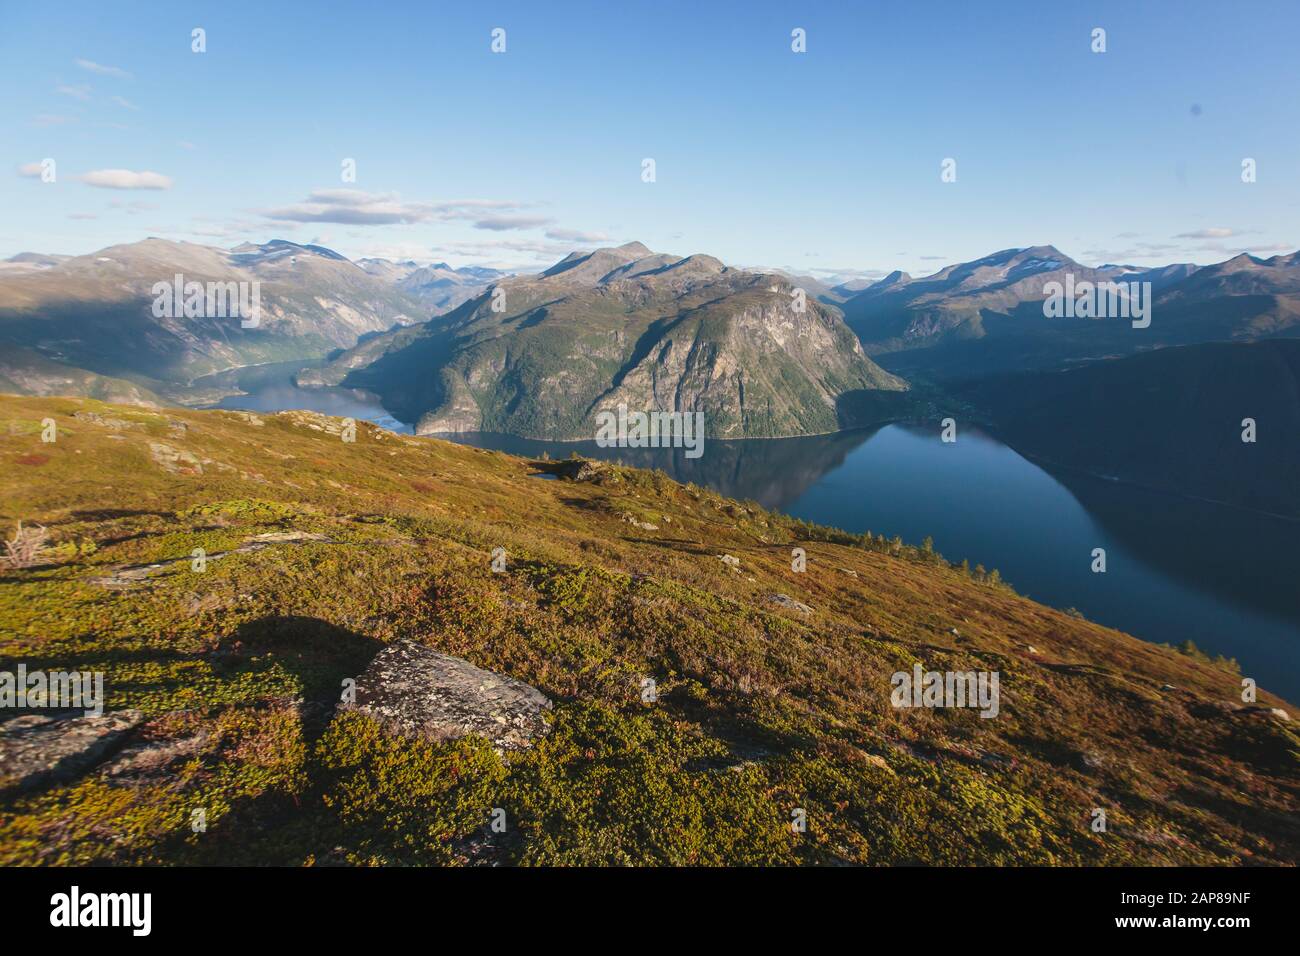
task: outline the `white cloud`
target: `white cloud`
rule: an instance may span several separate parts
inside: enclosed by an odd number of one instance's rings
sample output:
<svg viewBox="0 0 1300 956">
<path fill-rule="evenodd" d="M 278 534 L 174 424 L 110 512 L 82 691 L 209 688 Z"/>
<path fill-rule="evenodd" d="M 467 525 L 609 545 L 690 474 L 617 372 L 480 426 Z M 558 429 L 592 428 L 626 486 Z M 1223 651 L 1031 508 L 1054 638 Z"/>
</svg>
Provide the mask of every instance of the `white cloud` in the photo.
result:
<svg viewBox="0 0 1300 956">
<path fill-rule="evenodd" d="M 464 220 L 492 221 L 483 214 L 490 210 L 516 210 L 523 207 L 522 203 L 511 201 L 467 199 L 431 202 L 425 201 L 404 201 L 395 193 L 373 193 L 352 189 L 324 189 L 312 191 L 304 202 L 266 210 L 262 214 L 273 220 L 300 222 L 329 222 L 354 225 L 408 224 L 433 221 Z"/>
<path fill-rule="evenodd" d="M 1197 239 L 1221 239 L 1230 237 L 1237 234 L 1234 229 L 1226 227 L 1212 227 L 1199 230 L 1177 234 L 1174 238 Z"/>
<path fill-rule="evenodd" d="M 97 214 L 89 213 L 71 213 L 66 217 L 73 220 L 93 220 L 98 218 Z"/>
<path fill-rule="evenodd" d="M 300 222 L 328 222 L 363 225 L 413 223 L 426 221 L 433 217 L 428 204 L 403 202 L 394 194 L 371 194 L 357 190 L 334 189 L 313 191 L 304 202 L 267 210 L 264 214 L 274 220 Z"/>
<path fill-rule="evenodd" d="M 86 59 L 79 58 L 75 60 L 76 65 L 83 69 L 93 73 L 127 79 L 131 78 L 132 74 L 126 71 L 116 67 L 103 65 Z"/>
<path fill-rule="evenodd" d="M 533 229 L 550 224 L 553 220 L 542 217 L 514 216 L 493 216 L 480 219 L 474 222 L 474 228 L 478 229 L 496 231 L 521 230 Z"/>
<path fill-rule="evenodd" d="M 19 176 L 30 178 L 39 178 L 43 172 L 42 164 L 38 162 L 34 162 L 21 165 L 16 169 Z"/>
<path fill-rule="evenodd" d="M 139 107 L 125 98 L 120 96 L 115 95 L 111 97 L 113 102 L 125 108 L 136 111 L 137 111 L 141 108 Z"/>
<path fill-rule="evenodd" d="M 38 114 L 32 121 L 33 125 L 43 127 L 66 124 L 76 122 L 75 118 L 56 114 Z"/>
<path fill-rule="evenodd" d="M 55 92 L 65 95 L 84 101 L 90 100 L 91 86 L 83 84 L 75 85 L 60 84 L 55 87 Z"/>
<path fill-rule="evenodd" d="M 438 258 L 446 260 L 466 259 L 478 260 L 477 264 L 507 269 L 552 264 L 573 251 L 571 244 L 522 239 L 479 242 L 453 242 L 435 246 L 432 250 Z"/>
<path fill-rule="evenodd" d="M 134 171 L 122 169 L 107 169 L 93 171 L 77 177 L 88 185 L 99 188 L 124 189 L 145 189 L 158 190 L 169 189 L 173 183 L 172 179 L 164 175 L 150 171 Z"/>
<path fill-rule="evenodd" d="M 571 229 L 553 229 L 547 231 L 545 235 L 549 239 L 564 242 L 589 243 L 596 243 L 612 241 L 610 236 L 602 232 L 595 231 L 591 232 Z"/>
</svg>

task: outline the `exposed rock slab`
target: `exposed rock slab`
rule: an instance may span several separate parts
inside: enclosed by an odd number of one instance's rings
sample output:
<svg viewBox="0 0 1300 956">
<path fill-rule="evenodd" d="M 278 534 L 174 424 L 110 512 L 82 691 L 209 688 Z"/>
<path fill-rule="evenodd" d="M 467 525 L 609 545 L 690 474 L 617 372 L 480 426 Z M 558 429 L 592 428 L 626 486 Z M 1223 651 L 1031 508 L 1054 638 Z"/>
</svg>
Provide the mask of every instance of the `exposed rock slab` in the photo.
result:
<svg viewBox="0 0 1300 956">
<path fill-rule="evenodd" d="M 767 596 L 769 602 L 781 607 L 801 614 L 808 615 L 813 613 L 813 609 L 808 605 L 798 601 L 788 595 L 781 593 Z"/>
<path fill-rule="evenodd" d="M 86 582 L 114 591 L 130 589 L 158 573 L 173 566 L 189 562 L 193 559 L 189 555 L 143 565 L 123 565 L 112 568 L 109 574 L 89 577 Z M 262 533 L 247 539 L 244 544 L 229 551 L 212 553 L 205 556 L 207 562 L 219 560 L 231 554 L 257 552 L 276 545 L 289 544 L 305 544 L 315 542 L 330 544 L 339 543 L 322 534 L 296 531 Z"/>
<path fill-rule="evenodd" d="M 139 711 L 125 710 L 96 716 L 56 716 L 34 713 L 17 717 L 0 724 L 0 788 L 32 789 L 73 780 L 109 755 L 144 718 Z"/>
<path fill-rule="evenodd" d="M 555 476 L 560 479 L 581 482 L 595 481 L 611 474 L 607 466 L 602 462 L 581 458 L 570 458 L 555 460 L 536 460 L 531 463 L 539 472 Z"/>
<path fill-rule="evenodd" d="M 398 640 L 390 644 L 377 655 L 357 682 L 355 708 L 378 719 L 392 731 L 441 743 L 474 734 L 486 738 L 498 753 L 524 748 L 548 729 L 543 714 L 553 706 L 540 691 L 516 679 L 481 669 L 462 659 L 442 654 L 410 640 Z"/>
<path fill-rule="evenodd" d="M 149 442 L 151 456 L 154 462 L 166 471 L 179 474 L 197 475 L 203 473 L 202 464 L 198 457 L 188 450 L 176 448 L 165 443 L 157 442 Z"/>
<path fill-rule="evenodd" d="M 78 421 L 96 425 L 114 430 L 137 429 L 143 429 L 143 422 L 131 421 L 119 418 L 103 416 L 95 412 L 85 411 L 76 411 L 73 416 Z"/>
</svg>

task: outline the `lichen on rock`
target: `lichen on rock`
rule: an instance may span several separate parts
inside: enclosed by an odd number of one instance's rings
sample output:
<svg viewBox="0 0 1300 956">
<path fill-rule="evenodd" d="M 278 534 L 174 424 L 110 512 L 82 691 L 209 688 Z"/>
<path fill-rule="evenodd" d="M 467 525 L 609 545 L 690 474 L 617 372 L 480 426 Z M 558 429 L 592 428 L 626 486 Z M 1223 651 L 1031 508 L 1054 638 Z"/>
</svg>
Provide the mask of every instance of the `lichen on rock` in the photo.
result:
<svg viewBox="0 0 1300 956">
<path fill-rule="evenodd" d="M 357 682 L 354 708 L 379 720 L 388 730 L 441 743 L 472 735 L 483 736 L 498 753 L 521 749 L 548 730 L 544 714 L 553 707 L 550 700 L 538 690 L 516 679 L 484 670 L 462 659 L 442 654 L 411 640 L 398 639 L 379 652 Z"/>
</svg>

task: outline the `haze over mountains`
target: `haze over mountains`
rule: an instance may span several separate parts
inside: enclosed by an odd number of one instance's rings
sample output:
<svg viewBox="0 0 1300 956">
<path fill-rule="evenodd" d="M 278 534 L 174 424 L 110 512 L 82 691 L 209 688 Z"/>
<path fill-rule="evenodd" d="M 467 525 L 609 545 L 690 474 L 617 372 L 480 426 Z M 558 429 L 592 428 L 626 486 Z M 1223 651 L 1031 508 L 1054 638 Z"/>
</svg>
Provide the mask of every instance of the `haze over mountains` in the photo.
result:
<svg viewBox="0 0 1300 956">
<path fill-rule="evenodd" d="M 43 393 L 51 363 L 129 382 L 182 401 L 187 383 L 200 376 L 230 367 L 320 356 L 355 343 L 359 336 L 424 319 L 429 311 L 416 298 L 328 249 L 276 240 L 262 245 L 244 244 L 230 250 L 151 238 L 140 242 L 109 247 L 90 255 L 54 259 L 40 268 L 30 262 L 0 272 L 0 340 L 9 378 L 34 393 Z M 154 283 L 171 281 L 179 273 L 188 282 L 260 282 L 261 315 L 257 328 L 243 328 L 237 317 L 154 316 Z"/>
<path fill-rule="evenodd" d="M 355 263 L 368 273 L 391 282 L 401 290 L 419 301 L 435 313 L 448 310 L 477 295 L 492 282 L 508 274 L 500 270 L 474 266 L 455 269 L 443 262 L 421 266 L 414 261 L 394 262 L 385 259 L 363 258 Z"/>
<path fill-rule="evenodd" d="M 810 299 L 796 305 L 795 285 L 784 277 L 729 268 L 712 256 L 656 254 L 638 242 L 570 255 L 538 275 L 502 279 L 488 292 L 427 323 L 368 339 L 323 368 L 301 374 L 299 384 L 342 384 L 375 390 L 394 414 L 417 423 L 418 433 L 497 431 L 530 437 L 560 439 L 591 438 L 595 413 L 623 404 L 635 410 L 704 411 L 707 434 L 713 437 L 770 437 L 828 432 L 890 417 L 908 408 L 907 384 L 871 363 L 836 312 Z"/>
</svg>

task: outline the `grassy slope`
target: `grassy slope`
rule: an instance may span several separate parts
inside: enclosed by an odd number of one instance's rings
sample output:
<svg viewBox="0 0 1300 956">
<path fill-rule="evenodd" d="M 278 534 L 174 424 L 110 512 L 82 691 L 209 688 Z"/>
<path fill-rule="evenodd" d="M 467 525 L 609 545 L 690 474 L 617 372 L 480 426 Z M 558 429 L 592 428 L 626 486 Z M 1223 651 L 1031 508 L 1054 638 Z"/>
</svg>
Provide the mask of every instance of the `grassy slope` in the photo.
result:
<svg viewBox="0 0 1300 956">
<path fill-rule="evenodd" d="M 332 421 L 300 412 L 266 418 L 261 427 L 226 412 L 148 412 L 78 399 L 0 398 L 3 521 L 41 521 L 52 529 L 58 562 L 0 578 L 0 666 L 103 668 L 111 708 L 138 707 L 148 715 L 144 736 L 176 745 L 172 764 L 127 783 L 98 771 L 71 785 L 0 801 L 0 862 L 454 862 L 472 858 L 527 863 L 1151 863 L 1294 862 L 1300 738 L 1277 718 L 1231 711 L 1239 681 L 1232 672 L 1035 604 L 922 553 L 815 528 L 646 472 L 617 470 L 606 484 L 537 480 L 522 459 L 359 426 L 355 445 L 309 426 Z M 357 675 L 381 643 L 403 634 L 536 685 L 556 701 L 552 734 L 508 765 L 472 740 L 439 747 L 386 737 L 356 713 L 332 714 L 343 678 Z M 1003 712 L 990 721 L 969 710 L 896 710 L 889 705 L 890 675 L 919 661 L 928 669 L 998 669 Z M 130 566 L 237 547 L 257 534 L 313 531 L 328 540 L 278 544 L 213 560 L 199 573 L 185 559 L 114 591 L 93 582 Z M 168 473 L 150 459 L 150 440 L 193 452 L 202 474 Z M 71 417 L 79 409 L 140 423 L 119 431 Z M 766 601 L 778 591 L 813 606 L 809 619 Z M 501 836 L 485 832 L 492 807 L 506 808 L 510 830 Z M 488 553 L 499 545 L 509 552 L 509 573 L 491 574 Z M 56 444 L 41 444 L 38 422 L 49 415 L 62 429 Z M 808 549 L 808 572 L 789 570 L 794 543 Z M 1089 831 L 1092 808 L 1107 809 L 1108 833 Z M 641 703 L 641 678 L 657 680 L 658 702 Z M 208 832 L 191 833 L 190 811 L 207 809 Z M 807 810 L 808 833 L 791 831 L 791 809 Z M 725 552 L 741 559 L 736 572 L 717 559 Z"/>
</svg>

